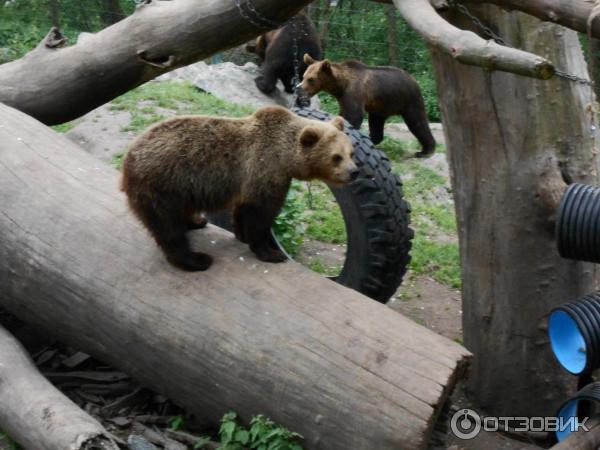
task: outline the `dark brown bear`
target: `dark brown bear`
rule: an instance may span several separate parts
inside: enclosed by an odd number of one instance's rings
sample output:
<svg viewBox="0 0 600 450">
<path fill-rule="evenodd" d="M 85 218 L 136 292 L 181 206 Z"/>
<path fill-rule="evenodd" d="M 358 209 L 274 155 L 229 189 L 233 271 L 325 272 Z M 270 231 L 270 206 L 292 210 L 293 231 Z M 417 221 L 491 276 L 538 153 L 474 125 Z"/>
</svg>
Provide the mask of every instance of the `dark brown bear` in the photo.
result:
<svg viewBox="0 0 600 450">
<path fill-rule="evenodd" d="M 299 69 L 298 76 L 301 77 L 307 66 L 303 60 L 302 55 L 308 53 L 320 59 L 322 54 L 320 39 L 317 31 L 311 20 L 305 14 L 298 14 L 288 21 L 282 27 L 259 36 L 254 44 L 246 45 L 247 50 L 256 54 L 261 58 L 263 75 L 256 78 L 255 83 L 259 90 L 268 95 L 274 92 L 278 78 L 282 81 L 286 92 L 292 93 L 294 89 L 293 79 L 295 74 L 294 67 L 296 55 L 298 59 Z M 294 37 L 296 37 L 298 49 L 294 52 Z"/>
<path fill-rule="evenodd" d="M 240 241 L 247 243 L 261 261 L 280 262 L 286 259 L 282 252 L 269 246 L 271 225 L 283 206 L 292 178 L 303 180 L 318 179 L 335 184 L 345 183 L 357 175 L 358 170 L 352 159 L 353 146 L 350 140 L 343 132 L 343 119 L 338 117 L 330 122 L 321 122 L 302 118 L 281 107 L 267 107 L 246 118 L 225 118 L 201 116 L 180 116 L 157 123 L 135 140 L 125 157 L 121 189 L 127 194 L 130 207 L 151 233 L 171 263 L 185 271 L 206 270 L 213 260 L 209 255 L 191 250 L 186 234 L 189 228 L 198 228 L 198 223 L 193 219 L 199 212 L 212 212 L 232 208 L 235 235 Z"/>
<path fill-rule="evenodd" d="M 311 96 L 321 91 L 325 91 L 336 97 L 339 103 L 341 115 L 354 127 L 360 129 L 363 120 L 364 112 L 368 113 L 370 137 L 374 144 L 380 143 L 384 136 L 384 124 L 388 117 L 395 115 L 401 115 L 409 129 L 421 144 L 422 150 L 414 156 L 425 157 L 434 153 L 436 142 L 430 130 L 426 114 L 424 102 L 418 83 L 405 71 L 395 67 L 379 66 L 368 66 L 359 61 L 345 61 L 341 63 L 332 63 L 328 60 L 316 61 L 308 54 L 304 54 L 304 60 L 308 67 L 303 76 L 302 88 Z"/>
</svg>

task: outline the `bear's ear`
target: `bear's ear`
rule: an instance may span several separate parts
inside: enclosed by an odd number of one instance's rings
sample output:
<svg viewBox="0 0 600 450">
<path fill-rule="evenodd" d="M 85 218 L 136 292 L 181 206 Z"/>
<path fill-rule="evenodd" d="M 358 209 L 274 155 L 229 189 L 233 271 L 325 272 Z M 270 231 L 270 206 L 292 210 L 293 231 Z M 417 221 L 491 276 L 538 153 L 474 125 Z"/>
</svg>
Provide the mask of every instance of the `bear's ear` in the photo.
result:
<svg viewBox="0 0 600 450">
<path fill-rule="evenodd" d="M 315 127 L 307 126 L 302 130 L 300 135 L 299 140 L 302 146 L 306 150 L 312 148 L 320 139 L 322 135 L 322 131 Z"/>
<path fill-rule="evenodd" d="M 307 53 L 305 53 L 303 58 L 304 62 L 306 65 L 310 65 L 314 63 L 316 61 Z"/>
<path fill-rule="evenodd" d="M 345 130 L 344 129 L 344 120 L 342 117 L 338 116 L 331 121 L 332 125 L 341 131 Z"/>
<path fill-rule="evenodd" d="M 322 61 L 321 66 L 321 70 L 324 70 L 322 71 L 330 73 L 332 72 L 331 63 L 329 59 L 326 59 Z"/>
</svg>

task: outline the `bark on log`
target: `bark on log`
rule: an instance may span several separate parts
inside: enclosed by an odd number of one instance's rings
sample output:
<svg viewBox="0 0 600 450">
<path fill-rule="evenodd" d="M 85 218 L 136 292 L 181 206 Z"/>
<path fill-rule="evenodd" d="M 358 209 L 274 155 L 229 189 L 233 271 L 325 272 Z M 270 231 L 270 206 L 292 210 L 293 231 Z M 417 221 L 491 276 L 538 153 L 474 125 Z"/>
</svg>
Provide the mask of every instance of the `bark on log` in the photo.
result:
<svg viewBox="0 0 600 450">
<path fill-rule="evenodd" d="M 100 424 L 66 397 L 39 373 L 26 351 L 10 333 L 0 326 L 0 429 L 4 431 L 26 450 L 118 450 L 117 445 Z"/>
<path fill-rule="evenodd" d="M 229 233 L 211 226 L 194 234 L 196 247 L 215 255 L 215 264 L 208 272 L 188 274 L 171 267 L 151 239 L 127 209 L 124 196 L 117 190 L 118 173 L 90 156 L 63 137 L 16 110 L 0 104 L 0 306 L 26 321 L 52 331 L 57 337 L 109 363 L 188 408 L 200 420 L 214 425 L 226 410 L 237 410 L 245 420 L 260 412 L 305 436 L 305 449 L 353 450 L 423 449 L 440 408 L 468 360 L 467 350 L 356 292 L 328 280 L 293 262 L 276 265 L 261 263 Z"/>
<path fill-rule="evenodd" d="M 596 290 L 599 266 L 561 259 L 557 251 L 552 222 L 548 220 L 564 188 L 564 181 L 598 184 L 598 163 L 595 124 L 590 103 L 591 87 L 556 79 L 541 82 L 498 72 L 492 73 L 459 64 L 439 52 L 432 52 L 450 163 L 459 234 L 463 287 L 463 324 L 465 345 L 476 355 L 467 386 L 480 407 L 497 416 L 550 416 L 575 387 L 575 379 L 561 369 L 552 354 L 547 335 L 546 318 L 552 307 Z M 521 43 L 526 50 L 543 53 L 569 72 L 588 77 L 577 33 L 517 12 L 508 13 L 492 5 L 473 8 L 474 12 L 512 42 Z M 449 20 L 461 27 L 474 26 L 470 20 L 459 14 L 448 14 Z"/>
<path fill-rule="evenodd" d="M 154 0 L 138 7 L 133 15 L 72 46 L 60 48 L 41 45 L 21 59 L 0 65 L 0 101 L 16 108 L 47 124 L 56 124 L 74 119 L 149 80 L 163 73 L 205 58 L 218 51 L 239 45 L 264 31 L 270 26 L 258 27 L 242 16 L 233 1 L 211 0 L 200 1 L 194 0 Z M 270 20 L 281 22 L 308 4 L 311 0 L 253 0 L 259 13 Z M 242 5 L 242 12 L 256 22 L 261 23 L 261 19 Z"/>
</svg>

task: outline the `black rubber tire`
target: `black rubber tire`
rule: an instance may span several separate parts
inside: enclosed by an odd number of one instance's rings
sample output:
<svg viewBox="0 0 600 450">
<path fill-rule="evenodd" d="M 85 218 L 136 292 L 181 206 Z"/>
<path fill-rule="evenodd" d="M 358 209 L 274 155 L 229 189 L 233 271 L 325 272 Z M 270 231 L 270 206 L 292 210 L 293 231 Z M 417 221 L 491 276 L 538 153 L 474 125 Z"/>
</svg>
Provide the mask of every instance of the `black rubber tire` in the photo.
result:
<svg viewBox="0 0 600 450">
<path fill-rule="evenodd" d="M 393 173 L 388 157 L 381 151 L 375 148 L 369 137 L 345 122 L 345 133 L 351 138 L 354 145 L 354 159 L 360 171 L 359 176 L 353 181 L 342 187 L 330 187 L 341 209 L 348 235 L 346 258 L 340 274 L 332 279 L 345 286 L 353 289 L 381 303 L 387 302 L 401 283 L 410 261 L 411 240 L 414 234 L 409 226 L 410 206 L 402 197 L 402 184 L 398 176 Z M 327 113 L 307 108 L 294 108 L 293 111 L 301 117 L 325 121 L 332 118 Z M 211 222 L 228 229 L 232 229 L 223 215 L 209 217 Z"/>
</svg>

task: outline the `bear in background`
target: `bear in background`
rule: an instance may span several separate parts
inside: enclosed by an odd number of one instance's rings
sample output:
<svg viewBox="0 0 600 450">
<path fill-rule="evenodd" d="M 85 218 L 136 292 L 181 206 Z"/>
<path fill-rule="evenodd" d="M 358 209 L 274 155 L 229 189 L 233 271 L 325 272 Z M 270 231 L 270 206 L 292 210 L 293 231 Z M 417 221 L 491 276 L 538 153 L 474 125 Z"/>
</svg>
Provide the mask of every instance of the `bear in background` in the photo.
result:
<svg viewBox="0 0 600 450">
<path fill-rule="evenodd" d="M 410 131 L 418 140 L 423 150 L 415 154 L 416 157 L 426 157 L 432 155 L 435 151 L 436 142 L 430 130 L 422 94 L 418 83 L 406 72 L 398 68 L 385 66 L 368 66 L 359 61 L 352 60 L 334 64 L 328 60 L 318 61 L 308 54 L 304 54 L 304 60 L 308 67 L 303 76 L 302 86 L 308 95 L 312 96 L 323 90 L 337 98 L 340 108 L 340 113 L 355 129 L 360 129 L 366 111 L 367 112 L 371 140 L 376 145 L 384 139 L 384 123 L 390 116 L 401 115 Z"/>
<path fill-rule="evenodd" d="M 286 92 L 290 93 L 294 91 L 293 79 L 294 75 L 294 37 L 296 37 L 298 48 L 296 52 L 299 66 L 298 76 L 301 77 L 307 66 L 302 57 L 306 52 L 320 59 L 322 55 L 321 42 L 316 28 L 311 20 L 304 14 L 298 14 L 285 23 L 282 27 L 259 36 L 254 43 L 246 46 L 247 51 L 257 54 L 262 62 L 263 75 L 256 78 L 255 83 L 258 89 L 268 96 L 274 91 L 278 78 L 282 81 Z"/>
<path fill-rule="evenodd" d="M 328 123 L 302 118 L 281 107 L 265 107 L 246 118 L 224 118 L 204 116 L 181 116 L 168 119 L 153 125 L 133 142 L 124 159 L 122 189 L 127 195 L 130 208 L 149 230 L 169 261 L 179 268 L 190 271 L 206 270 L 211 264 L 213 257 L 204 253 L 192 251 L 185 233 L 190 229 L 205 226 L 194 219 L 201 212 L 216 212 L 232 207 L 234 234 L 240 241 L 247 243 L 260 260 L 270 262 L 282 262 L 287 258 L 281 251 L 270 247 L 270 230 L 273 222 L 283 206 L 292 178 L 303 180 L 317 179 L 334 184 L 342 184 L 355 178 L 359 171 L 352 159 L 353 149 L 352 141 L 343 133 L 344 123 L 340 116 Z"/>
</svg>

